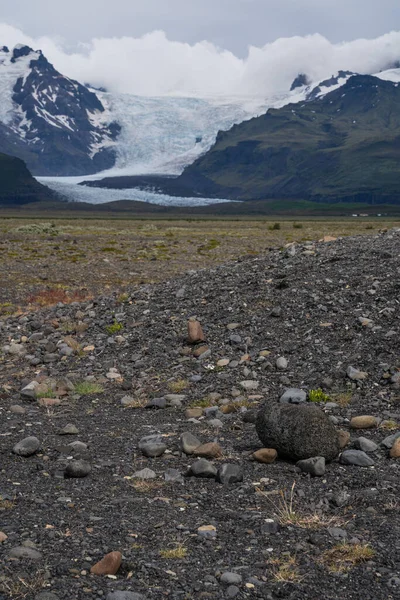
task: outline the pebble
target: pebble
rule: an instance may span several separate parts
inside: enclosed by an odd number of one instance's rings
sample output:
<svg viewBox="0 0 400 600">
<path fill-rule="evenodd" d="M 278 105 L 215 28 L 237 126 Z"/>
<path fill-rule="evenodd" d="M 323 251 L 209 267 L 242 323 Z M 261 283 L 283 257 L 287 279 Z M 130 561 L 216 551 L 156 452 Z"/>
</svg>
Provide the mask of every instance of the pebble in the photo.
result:
<svg viewBox="0 0 400 600">
<path fill-rule="evenodd" d="M 231 572 L 224 572 L 221 576 L 220 580 L 222 584 L 229 585 L 240 585 L 242 582 L 242 577 L 240 574 Z"/>
<path fill-rule="evenodd" d="M 269 464 L 273 463 L 276 459 L 278 455 L 277 451 L 274 449 L 266 448 L 262 448 L 253 453 L 252 456 L 256 461 L 260 463 Z"/>
<path fill-rule="evenodd" d="M 390 451 L 390 457 L 393 458 L 400 458 L 400 438 L 397 438 L 394 443 Z"/>
<path fill-rule="evenodd" d="M 195 419 L 200 418 L 203 414 L 203 408 L 199 407 L 194 407 L 196 408 L 189 408 L 185 410 L 185 417 L 188 419 L 194 418 Z"/>
<path fill-rule="evenodd" d="M 205 458 L 218 458 L 222 456 L 222 449 L 219 444 L 214 442 L 203 444 L 195 448 L 193 452 L 194 455 Z"/>
<path fill-rule="evenodd" d="M 257 390 L 259 386 L 259 382 L 258 381 L 248 380 L 243 380 L 245 381 L 241 381 L 239 385 L 246 391 L 250 391 Z"/>
<path fill-rule="evenodd" d="M 30 547 L 24 546 L 19 546 L 11 549 L 9 554 L 10 558 L 25 559 L 35 561 L 40 561 L 43 557 L 42 553 L 35 549 Z"/>
<path fill-rule="evenodd" d="M 365 416 L 361 416 L 353 417 L 350 422 L 350 427 L 354 429 L 365 429 L 376 428 L 378 424 L 376 417 L 367 415 Z"/>
<path fill-rule="evenodd" d="M 67 424 L 67 425 L 57 433 L 60 435 L 75 435 L 79 434 L 79 431 L 77 427 L 73 424 Z"/>
<path fill-rule="evenodd" d="M 240 589 L 236 586 L 234 585 L 230 585 L 227 590 L 226 595 L 228 598 L 234 598 L 240 593 Z"/>
<path fill-rule="evenodd" d="M 215 466 L 207 460 L 202 458 L 195 461 L 191 466 L 189 470 L 188 474 L 195 477 L 208 478 L 215 478 L 217 475 L 217 470 Z"/>
<path fill-rule="evenodd" d="M 116 551 L 108 554 L 100 561 L 98 563 L 91 567 L 90 572 L 96 575 L 116 575 L 121 565 L 122 561 L 122 554 Z"/>
<path fill-rule="evenodd" d="M 340 449 L 342 449 L 346 447 L 349 443 L 351 438 L 349 432 L 344 430 L 338 430 L 338 436 Z"/>
<path fill-rule="evenodd" d="M 219 361 L 218 359 L 217 366 L 220 367 L 224 367 L 229 365 L 230 361 L 229 359 L 220 359 Z"/>
<path fill-rule="evenodd" d="M 378 449 L 378 445 L 374 442 L 364 437 L 360 437 L 355 440 L 354 444 L 355 448 L 363 451 L 368 453 L 369 452 L 374 452 Z"/>
<path fill-rule="evenodd" d="M 67 478 L 83 478 L 87 476 L 91 471 L 91 465 L 87 461 L 81 460 L 71 460 L 65 468 L 64 475 Z"/>
<path fill-rule="evenodd" d="M 133 478 L 135 478 L 145 480 L 152 479 L 156 478 L 156 473 L 152 470 L 148 468 L 144 468 L 143 470 L 137 471 L 133 474 Z"/>
<path fill-rule="evenodd" d="M 208 539 L 212 539 L 216 538 L 217 534 L 217 530 L 215 526 L 211 525 L 205 525 L 198 528 L 197 532 L 199 536 Z"/>
<path fill-rule="evenodd" d="M 312 457 L 312 458 L 301 460 L 296 463 L 296 466 L 300 468 L 302 472 L 307 473 L 313 476 L 324 476 L 326 468 L 325 461 L 325 457 Z"/>
<path fill-rule="evenodd" d="M 0 531 L 0 543 L 2 543 L 8 539 L 8 537 L 4 532 Z"/>
<path fill-rule="evenodd" d="M 181 434 L 180 441 L 180 447 L 183 452 L 187 455 L 192 455 L 195 451 L 198 448 L 202 445 L 199 439 L 190 432 L 185 432 Z"/>
<path fill-rule="evenodd" d="M 390 435 L 384 439 L 381 443 L 381 445 L 388 449 L 391 449 L 396 440 L 400 438 L 400 432 L 396 432 L 396 433 Z"/>
<path fill-rule="evenodd" d="M 33 381 L 24 387 L 23 387 L 20 393 L 22 397 L 29 399 L 36 399 L 36 389 L 39 385 L 38 381 Z"/>
<path fill-rule="evenodd" d="M 294 388 L 290 388 L 284 392 L 280 399 L 280 403 L 287 403 L 298 404 L 303 403 L 307 401 L 307 393 L 303 390 Z"/>
<path fill-rule="evenodd" d="M 194 319 L 190 319 L 188 322 L 188 343 L 193 344 L 204 341 L 206 339 L 203 331 L 200 322 Z"/>
<path fill-rule="evenodd" d="M 238 483 L 243 481 L 243 470 L 240 465 L 232 464 L 224 464 L 219 467 L 217 474 L 217 481 L 222 484 L 233 484 Z"/>
<path fill-rule="evenodd" d="M 11 413 L 19 415 L 23 415 L 26 413 L 26 409 L 23 407 L 19 405 L 12 405 L 10 408 L 10 412 L 13 412 Z"/>
<path fill-rule="evenodd" d="M 179 470 L 172 468 L 165 470 L 164 477 L 165 481 L 169 482 L 173 482 L 184 483 L 184 480 Z"/>
<path fill-rule="evenodd" d="M 353 465 L 357 466 L 366 467 L 373 466 L 375 461 L 364 452 L 360 450 L 346 450 L 340 455 L 340 460 L 341 464 L 348 465 Z"/>
<path fill-rule="evenodd" d="M 347 375 L 351 380 L 358 381 L 364 380 L 368 377 L 368 373 L 359 370 L 351 366 L 349 366 L 347 370 Z"/>
<path fill-rule="evenodd" d="M 39 450 L 40 446 L 40 442 L 37 438 L 32 436 L 33 437 L 28 437 L 22 440 L 16 444 L 13 448 L 13 453 L 19 456 L 26 457 L 32 456 L 34 454 Z"/>
<path fill-rule="evenodd" d="M 163 455 L 168 448 L 160 435 L 150 435 L 142 438 L 139 442 L 139 448 L 145 457 L 154 458 L 159 457 Z"/>
<path fill-rule="evenodd" d="M 276 368 L 279 370 L 286 370 L 288 366 L 288 362 L 286 358 L 282 357 L 279 357 L 276 361 Z"/>
<path fill-rule="evenodd" d="M 35 600 L 59 600 L 59 595 L 58 597 L 55 593 L 48 591 L 44 591 L 35 596 Z"/>
</svg>

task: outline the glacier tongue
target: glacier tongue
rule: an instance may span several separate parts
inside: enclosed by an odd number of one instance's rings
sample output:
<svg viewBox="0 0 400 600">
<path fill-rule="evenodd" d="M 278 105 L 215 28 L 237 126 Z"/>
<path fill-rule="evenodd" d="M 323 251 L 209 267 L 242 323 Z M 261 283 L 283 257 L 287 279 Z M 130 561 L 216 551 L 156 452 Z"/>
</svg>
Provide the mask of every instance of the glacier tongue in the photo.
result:
<svg viewBox="0 0 400 600">
<path fill-rule="evenodd" d="M 146 97 L 123 94 L 118 95 L 96 92 L 100 99 L 107 106 L 112 118 L 123 127 L 117 143 L 117 166 L 106 175 L 168 174 L 180 174 L 186 166 L 211 147 L 219 130 L 229 130 L 233 125 L 263 113 L 271 106 L 271 100 L 242 98 L 227 99 L 223 98 Z"/>
</svg>

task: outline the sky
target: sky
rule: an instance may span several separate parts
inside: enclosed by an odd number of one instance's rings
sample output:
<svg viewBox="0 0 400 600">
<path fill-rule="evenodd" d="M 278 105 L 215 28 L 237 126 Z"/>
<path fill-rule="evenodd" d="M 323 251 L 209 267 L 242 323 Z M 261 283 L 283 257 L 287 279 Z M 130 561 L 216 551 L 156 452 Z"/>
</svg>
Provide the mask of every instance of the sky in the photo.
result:
<svg viewBox="0 0 400 600">
<path fill-rule="evenodd" d="M 305 72 L 314 82 L 330 76 L 340 69 L 369 73 L 377 72 L 400 60 L 400 33 L 391 31 L 397 24 L 400 31 L 400 0 L 67 0 L 0 0 L 0 45 L 28 44 L 35 49 L 42 49 L 49 60 L 64 74 L 86 83 L 105 87 L 111 91 L 155 96 L 160 95 L 269 95 L 286 92 L 297 73 Z"/>
<path fill-rule="evenodd" d="M 67 0 L 0 0 L 0 10 L 1 20 L 25 31 L 33 37 L 58 36 L 72 47 L 79 42 L 88 42 L 95 37 L 139 37 L 154 30 L 163 30 L 169 39 L 191 44 L 206 40 L 241 57 L 246 56 L 248 45 L 262 46 L 281 37 L 301 36 L 318 33 L 333 42 L 347 41 L 363 37 L 374 38 L 390 31 L 396 23 L 400 24 L 400 2 L 396 0 Z"/>
</svg>

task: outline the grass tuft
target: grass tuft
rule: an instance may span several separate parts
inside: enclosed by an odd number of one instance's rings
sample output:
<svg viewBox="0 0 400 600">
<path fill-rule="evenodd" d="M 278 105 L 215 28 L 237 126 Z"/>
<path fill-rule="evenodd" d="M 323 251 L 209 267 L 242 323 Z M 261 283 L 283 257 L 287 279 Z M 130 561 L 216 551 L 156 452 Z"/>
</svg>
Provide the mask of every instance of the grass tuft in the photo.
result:
<svg viewBox="0 0 400 600">
<path fill-rule="evenodd" d="M 77 383 L 74 388 L 74 392 L 79 395 L 83 396 L 90 395 L 101 394 L 105 389 L 99 384 L 94 383 L 85 381 L 82 382 Z"/>
<path fill-rule="evenodd" d="M 178 394 L 186 389 L 189 385 L 189 381 L 184 379 L 179 379 L 177 380 L 168 384 L 168 388 L 170 392 Z"/>
<path fill-rule="evenodd" d="M 123 324 L 118 322 L 115 319 L 113 323 L 113 324 L 106 326 L 106 330 L 109 335 L 113 335 L 123 330 L 124 328 Z"/>
<path fill-rule="evenodd" d="M 309 390 L 308 395 L 309 400 L 310 402 L 319 403 L 325 403 L 330 401 L 330 397 L 319 388 L 320 389 L 315 389 Z"/>
<path fill-rule="evenodd" d="M 161 557 L 165 559 L 182 559 L 186 557 L 188 552 L 186 547 L 182 544 L 176 544 L 176 547 L 172 549 L 163 549 L 159 552 Z"/>
<path fill-rule="evenodd" d="M 328 570 L 334 573 L 342 573 L 348 571 L 357 566 L 372 559 L 376 555 L 374 550 L 369 544 L 354 544 L 342 543 L 337 545 L 333 548 L 324 552 L 321 556 L 320 561 Z"/>
<path fill-rule="evenodd" d="M 269 562 L 273 565 L 273 570 L 272 575 L 274 580 L 279 583 L 293 583 L 300 582 L 302 578 L 299 572 L 298 565 L 296 557 L 289 555 L 278 559 L 274 559 Z"/>
</svg>

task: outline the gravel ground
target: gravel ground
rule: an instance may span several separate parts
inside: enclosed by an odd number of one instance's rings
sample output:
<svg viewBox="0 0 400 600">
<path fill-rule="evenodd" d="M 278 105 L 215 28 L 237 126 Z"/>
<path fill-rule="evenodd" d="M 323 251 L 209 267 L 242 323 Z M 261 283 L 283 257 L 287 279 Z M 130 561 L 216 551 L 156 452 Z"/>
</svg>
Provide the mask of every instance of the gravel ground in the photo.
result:
<svg viewBox="0 0 400 600">
<path fill-rule="evenodd" d="M 399 458 L 395 458 L 400 422 L 399 261 L 400 233 L 398 229 L 370 236 L 295 244 L 255 258 L 250 257 L 152 286 L 141 286 L 125 296 L 101 297 L 94 301 L 57 306 L 5 319 L 0 323 L 0 415 L 0 553 L 1 557 L 0 598 L 39 600 L 97 600 L 267 598 L 389 600 L 400 596 Z M 254 425 L 258 409 L 278 403 L 283 393 L 292 388 L 305 391 L 304 398 L 313 399 L 341 434 L 343 455 L 326 464 L 320 477 L 307 474 L 292 460 L 280 456 L 268 465 L 254 459 L 253 453 L 263 447 Z M 197 455 L 197 444 L 215 442 L 203 452 L 210 462 L 199 466 L 212 477 L 187 476 L 198 457 L 182 452 L 181 434 L 189 432 L 199 439 L 191 442 Z M 118 565 L 101 575 L 90 572 L 93 566 L 111 551 Z M 344 463 L 348 449 L 360 449 L 365 466 Z M 219 483 L 213 474 L 217 471 L 224 482 L 225 464 L 234 475 L 231 482 Z M 353 417 L 369 416 L 357 424 Z"/>
</svg>

